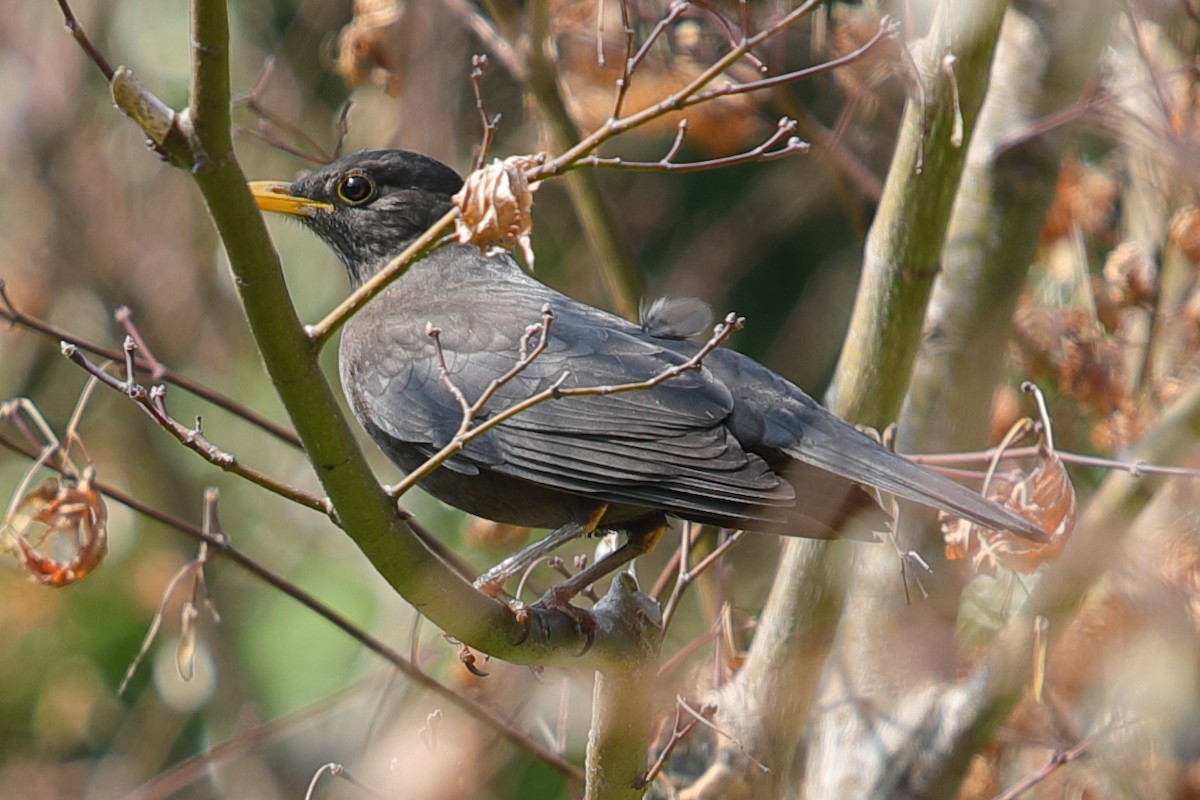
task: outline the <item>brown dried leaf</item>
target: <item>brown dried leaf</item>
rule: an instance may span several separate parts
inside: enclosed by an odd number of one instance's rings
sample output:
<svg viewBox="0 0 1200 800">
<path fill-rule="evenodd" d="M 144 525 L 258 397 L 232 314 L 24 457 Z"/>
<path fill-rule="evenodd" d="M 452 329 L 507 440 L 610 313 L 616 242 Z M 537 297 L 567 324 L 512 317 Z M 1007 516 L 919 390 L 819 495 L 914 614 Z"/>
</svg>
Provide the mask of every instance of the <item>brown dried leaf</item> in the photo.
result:
<svg viewBox="0 0 1200 800">
<path fill-rule="evenodd" d="M 49 478 L 21 499 L 4 525 L 5 539 L 33 580 L 44 585 L 60 588 L 85 577 L 98 565 L 107 552 L 107 510 L 101 495 L 91 486 L 92 472 L 88 469 L 78 482 L 56 478 Z M 70 554 L 64 560 L 61 554 Z"/>
<path fill-rule="evenodd" d="M 1153 302 L 1157 293 L 1157 274 L 1156 267 L 1143 251 L 1140 246 L 1133 242 L 1125 242 L 1113 249 L 1109 254 L 1103 269 L 1104 282 L 1114 289 L 1121 305 L 1128 307 L 1132 306 L 1149 307 Z"/>
<path fill-rule="evenodd" d="M 1168 233 L 1168 242 L 1178 248 L 1191 264 L 1200 266 L 1200 209 L 1195 206 L 1185 206 L 1177 211 L 1170 221 Z"/>
<path fill-rule="evenodd" d="M 1024 573 L 1034 572 L 1043 562 L 1057 558 L 1075 525 L 1077 505 L 1075 492 L 1061 460 L 1054 453 L 1043 448 L 1036 468 L 1031 473 L 1018 470 L 994 478 L 988 497 L 1036 524 L 1049 533 L 1050 543 L 1038 544 L 1006 531 L 994 531 L 962 519 L 943 514 L 941 518 L 948 560 L 964 560 L 969 570 L 976 573 L 995 574 L 998 567 L 1003 566 Z"/>
<path fill-rule="evenodd" d="M 396 0 L 355 0 L 352 20 L 340 33 L 336 70 L 351 88 L 370 81 L 383 86 L 388 95 L 395 97 L 400 93 L 402 85 L 398 31 L 404 17 L 404 2 Z"/>
<path fill-rule="evenodd" d="M 1071 157 L 1064 164 L 1059 176 L 1051 206 L 1047 214 L 1041 235 L 1042 240 L 1047 242 L 1059 239 L 1077 228 L 1086 236 L 1098 236 L 1107 232 L 1120 191 L 1120 184 L 1111 172 L 1100 167 L 1084 164 Z"/>
<path fill-rule="evenodd" d="M 532 196 L 538 184 L 530 185 L 525 174 L 525 170 L 541 162 L 541 158 L 536 156 L 513 156 L 502 160 L 498 159 L 468 175 L 462 188 L 452 199 L 462 212 L 455 225 L 459 242 L 476 244 L 482 251 L 496 246 L 507 249 L 519 246 L 529 267 L 533 268 L 534 258 L 530 243 L 532 224 Z"/>
</svg>

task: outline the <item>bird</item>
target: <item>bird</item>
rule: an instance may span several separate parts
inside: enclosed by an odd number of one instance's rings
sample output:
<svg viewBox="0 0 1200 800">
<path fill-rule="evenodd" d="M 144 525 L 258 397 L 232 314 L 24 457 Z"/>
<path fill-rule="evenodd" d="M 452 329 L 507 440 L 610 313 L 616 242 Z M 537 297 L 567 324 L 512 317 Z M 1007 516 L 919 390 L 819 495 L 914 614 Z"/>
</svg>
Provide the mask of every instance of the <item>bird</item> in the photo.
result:
<svg viewBox="0 0 1200 800">
<path fill-rule="evenodd" d="M 463 423 L 463 406 L 492 390 L 474 425 L 548 390 L 611 386 L 651 380 L 667 371 L 692 364 L 646 390 L 549 398 L 501 421 L 469 442 L 420 483 L 433 496 L 478 518 L 552 531 L 550 535 L 482 574 L 475 585 L 499 596 L 506 581 L 571 538 L 600 531 L 625 532 L 626 544 L 544 595 L 540 602 L 560 607 L 591 582 L 651 548 L 672 518 L 786 536 L 873 539 L 888 521 L 874 490 L 1041 542 L 1047 537 L 1036 524 L 964 486 L 900 456 L 826 409 L 797 386 L 746 355 L 724 346 L 712 348 L 692 337 L 696 306 L 684 303 L 683 324 L 671 322 L 671 305 L 649 305 L 651 319 L 638 324 L 562 294 L 526 273 L 508 252 L 450 241 L 427 253 L 344 324 L 339 347 L 339 377 L 350 407 L 368 435 L 403 472 L 412 472 L 454 439 Z M 290 181 L 255 181 L 249 187 L 260 209 L 295 217 L 337 255 L 357 289 L 451 209 L 464 180 L 454 169 L 428 156 L 404 150 L 369 150 L 347 156 Z M 518 367 L 533 331 L 545 316 L 544 349 Z"/>
</svg>

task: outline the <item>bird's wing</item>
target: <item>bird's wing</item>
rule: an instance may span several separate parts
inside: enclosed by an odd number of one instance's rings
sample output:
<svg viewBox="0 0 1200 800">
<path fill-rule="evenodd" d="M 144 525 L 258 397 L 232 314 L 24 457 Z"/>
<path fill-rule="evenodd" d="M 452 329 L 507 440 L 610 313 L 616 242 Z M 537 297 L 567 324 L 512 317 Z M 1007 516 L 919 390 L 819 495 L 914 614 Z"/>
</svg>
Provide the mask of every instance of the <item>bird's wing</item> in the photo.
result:
<svg viewBox="0 0 1200 800">
<path fill-rule="evenodd" d="M 660 508 L 677 513 L 734 519 L 757 513 L 764 519 L 783 523 L 795 498 L 791 485 L 777 476 L 763 459 L 744 450 L 725 425 L 734 405 L 729 390 L 704 369 L 682 373 L 650 389 L 593 396 L 558 397 L 530 407 L 468 443 L 447 467 L 466 473 L 485 468 L 555 488 L 617 502 Z M 528 322 L 476 311 L 470 323 L 445 324 L 439 337 L 445 372 L 440 369 L 437 350 L 424 328 L 403 323 L 371 330 L 368 348 L 353 344 L 343 354 L 344 383 L 357 387 L 356 411 L 389 435 L 433 453 L 452 440 L 462 423 L 463 411 L 448 381 L 471 403 L 518 363 L 519 338 Z M 568 308 L 555 316 L 546 350 L 496 390 L 477 419 L 485 420 L 558 384 L 564 389 L 620 385 L 648 379 L 687 359 L 634 329 L 598 326 L 589 314 L 570 314 Z"/>
</svg>

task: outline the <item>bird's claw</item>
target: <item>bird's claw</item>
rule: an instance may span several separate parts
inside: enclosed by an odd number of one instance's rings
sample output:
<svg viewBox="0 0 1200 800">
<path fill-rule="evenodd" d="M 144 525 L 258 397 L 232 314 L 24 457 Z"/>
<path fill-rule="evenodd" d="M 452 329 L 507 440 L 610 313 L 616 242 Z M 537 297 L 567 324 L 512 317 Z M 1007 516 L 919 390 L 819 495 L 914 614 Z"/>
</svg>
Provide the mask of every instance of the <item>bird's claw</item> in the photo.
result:
<svg viewBox="0 0 1200 800">
<path fill-rule="evenodd" d="M 595 636 L 597 625 L 595 617 L 591 612 L 571 604 L 570 600 L 575 593 L 558 586 L 549 588 L 532 607 L 540 610 L 557 611 L 569 617 L 574 623 L 578 632 L 585 636 L 585 643 L 576 656 L 580 657 L 589 652 L 595 642 Z"/>
</svg>

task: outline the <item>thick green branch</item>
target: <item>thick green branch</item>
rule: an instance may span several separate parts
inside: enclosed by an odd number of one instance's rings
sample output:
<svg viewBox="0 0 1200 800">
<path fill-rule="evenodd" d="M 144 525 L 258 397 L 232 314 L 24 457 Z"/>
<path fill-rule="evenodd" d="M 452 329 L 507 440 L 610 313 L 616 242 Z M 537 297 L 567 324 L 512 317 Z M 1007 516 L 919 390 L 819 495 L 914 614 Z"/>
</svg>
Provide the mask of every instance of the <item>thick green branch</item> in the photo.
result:
<svg viewBox="0 0 1200 800">
<path fill-rule="evenodd" d="M 938 267 L 952 204 L 965 163 L 966 151 L 987 86 L 991 60 L 1006 2 L 996 0 L 974 5 L 968 16 L 956 2 L 941 2 L 930 33 L 916 55 L 919 85 L 908 100 L 897 147 L 865 249 L 863 273 L 847 338 L 827 400 L 830 408 L 851 421 L 880 425 L 895 419 L 917 350 L 923 317 Z M 722 693 L 723 705 L 732 706 L 736 720 L 720 718 L 749 747 L 772 747 L 770 754 L 784 761 L 771 779 L 788 783 L 798 780 L 784 769 L 800 763 L 793 752 L 830 650 L 832 622 L 842 616 L 844 574 L 851 545 L 795 540 L 785 542 L 780 569 L 760 622 L 757 636 L 741 673 Z M 861 770 L 838 770 L 827 779 L 875 780 L 864 763 Z M 818 717 L 818 725 L 828 725 L 826 746 L 838 748 L 838 725 L 828 714 Z M 819 790 L 809 796 L 844 795 L 844 788 Z M 751 709 L 751 719 L 741 719 L 740 708 Z"/>
<path fill-rule="evenodd" d="M 425 547 L 397 514 L 394 503 L 377 483 L 317 363 L 317 347 L 299 320 L 286 289 L 279 261 L 231 146 L 228 20 L 225 0 L 194 0 L 192 6 L 193 73 L 191 102 L 187 114 L 158 114 L 151 122 L 167 121 L 171 130 L 154 140 L 177 163 L 189 167 L 223 242 L 247 319 L 269 374 L 327 494 L 336 509 L 338 522 L 382 575 L 416 609 L 463 642 L 495 656 L 521 663 L 568 663 L 577 667 L 623 663 L 630 645 L 618 635 L 598 635 L 586 659 L 576 656 L 586 641 L 569 616 L 556 612 L 532 611 L 528 625 L 521 625 L 505 606 L 479 593 Z M 128 79 L 122 84 L 124 103 L 142 106 L 141 88 Z M 155 99 L 150 110 L 162 105 Z"/>
<path fill-rule="evenodd" d="M 939 266 L 951 210 L 965 163 L 966 152 L 987 87 L 994 50 L 1007 2 L 992 0 L 967 6 L 950 2 L 940 3 L 928 37 L 914 51 L 918 91 L 906 104 L 899 139 L 881 199 L 865 245 L 863 274 L 847 337 L 827 399 L 830 407 L 852 421 L 879 426 L 890 423 L 897 414 L 918 348 L 924 312 Z"/>
</svg>

